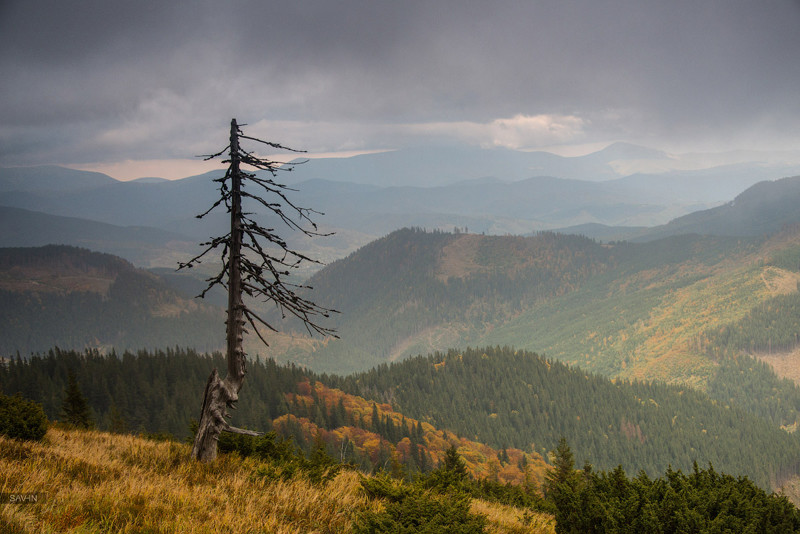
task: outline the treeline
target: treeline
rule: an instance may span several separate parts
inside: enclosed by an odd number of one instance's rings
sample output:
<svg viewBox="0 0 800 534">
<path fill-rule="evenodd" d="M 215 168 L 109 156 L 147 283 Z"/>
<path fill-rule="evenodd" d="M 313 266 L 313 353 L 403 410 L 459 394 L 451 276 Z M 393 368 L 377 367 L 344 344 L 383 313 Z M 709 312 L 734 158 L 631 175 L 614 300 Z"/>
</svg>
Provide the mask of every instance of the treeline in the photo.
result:
<svg viewBox="0 0 800 534">
<path fill-rule="evenodd" d="M 346 377 L 318 375 L 293 365 L 278 365 L 272 360 L 255 359 L 248 364 L 247 388 L 234 414 L 236 426 L 269 431 L 276 419 L 286 415 L 280 429 L 308 448 L 314 444 L 304 421 L 326 430 L 352 426 L 376 434 L 390 446 L 410 441 L 410 454 L 404 455 L 409 469 L 423 471 L 434 466 L 435 459 L 423 454 L 420 421 L 473 441 L 485 443 L 499 451 L 514 448 L 545 456 L 563 436 L 578 450 L 579 462 L 589 462 L 604 470 L 619 465 L 631 472 L 662 473 L 667 465 L 688 471 L 695 461 L 703 465 L 711 463 L 725 472 L 747 476 L 763 487 L 773 487 L 800 469 L 800 439 L 731 404 L 716 402 L 703 393 L 667 385 L 617 381 L 585 373 L 527 352 L 493 347 L 419 357 Z M 0 390 L 6 394 L 20 393 L 42 404 L 49 419 L 58 419 L 69 373 L 72 369 L 82 392 L 86 395 L 99 429 L 109 429 L 115 412 L 129 431 L 168 433 L 182 439 L 189 435 L 189 421 L 199 415 L 201 396 L 211 368 L 225 368 L 224 357 L 177 348 L 164 351 L 112 354 L 55 350 L 26 360 L 15 358 L 0 366 Z M 369 404 L 354 409 L 338 397 L 317 398 L 324 391 L 314 386 L 317 381 L 378 404 L 389 403 L 395 415 Z M 370 459 L 372 464 L 389 460 L 389 449 L 375 442 L 386 453 Z M 412 425 L 404 417 L 418 421 Z"/>
<path fill-rule="evenodd" d="M 103 354 L 95 350 L 80 352 L 55 348 L 42 355 L 34 355 L 24 361 L 16 356 L 0 367 L 0 390 L 6 394 L 20 393 L 25 397 L 42 404 L 49 420 L 61 420 L 61 406 L 70 371 L 74 373 L 78 386 L 87 399 L 97 426 L 103 430 L 111 427 L 112 410 L 118 412 L 128 431 L 169 434 L 181 439 L 190 435 L 190 420 L 199 418 L 203 392 L 212 368 L 225 369 L 226 363 L 221 354 L 205 355 L 190 349 L 174 349 Z M 248 392 L 239 400 L 235 424 L 252 428 L 270 428 L 272 419 L 289 412 L 284 393 L 295 389 L 306 373 L 295 366 L 279 366 L 271 360 L 258 360 L 248 365 Z"/>
<path fill-rule="evenodd" d="M 679 469 L 690 469 L 695 461 L 702 464 L 713 463 L 725 472 L 746 475 L 763 487 L 774 487 L 778 481 L 800 469 L 800 440 L 736 406 L 719 404 L 704 394 L 690 389 L 655 383 L 615 381 L 582 372 L 527 352 L 498 347 L 489 349 L 472 349 L 414 358 L 346 377 L 321 377 L 322 381 L 349 393 L 382 402 L 389 402 L 402 413 L 457 432 L 461 435 L 497 447 L 510 446 L 546 454 L 563 436 L 573 445 L 581 462 L 589 462 L 604 470 L 619 465 L 632 472 L 643 470 L 651 475 L 663 471 L 668 464 Z"/>
</svg>

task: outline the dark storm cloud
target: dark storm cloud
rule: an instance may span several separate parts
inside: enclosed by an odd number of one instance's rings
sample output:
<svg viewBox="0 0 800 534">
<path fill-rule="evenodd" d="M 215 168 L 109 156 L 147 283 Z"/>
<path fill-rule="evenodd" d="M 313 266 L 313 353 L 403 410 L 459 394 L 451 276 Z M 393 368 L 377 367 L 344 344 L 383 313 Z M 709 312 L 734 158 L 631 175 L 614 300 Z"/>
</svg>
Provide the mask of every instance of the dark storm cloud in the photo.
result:
<svg viewBox="0 0 800 534">
<path fill-rule="evenodd" d="M 71 162 L 184 156 L 214 149 L 231 115 L 251 123 L 282 126 L 280 138 L 314 150 L 390 146 L 421 135 L 501 142 L 508 136 L 518 145 L 548 142 L 547 132 L 557 132 L 551 141 L 644 140 L 748 140 L 754 136 L 784 140 L 800 131 L 799 62 L 794 58 L 800 47 L 800 4 L 796 1 L 752 2 L 737 1 L 691 2 L 608 1 L 480 2 L 457 1 L 231 2 L 108 1 L 54 2 L 30 1 L 0 3 L 0 93 L 0 164 L 20 164 L 29 161 Z"/>
</svg>

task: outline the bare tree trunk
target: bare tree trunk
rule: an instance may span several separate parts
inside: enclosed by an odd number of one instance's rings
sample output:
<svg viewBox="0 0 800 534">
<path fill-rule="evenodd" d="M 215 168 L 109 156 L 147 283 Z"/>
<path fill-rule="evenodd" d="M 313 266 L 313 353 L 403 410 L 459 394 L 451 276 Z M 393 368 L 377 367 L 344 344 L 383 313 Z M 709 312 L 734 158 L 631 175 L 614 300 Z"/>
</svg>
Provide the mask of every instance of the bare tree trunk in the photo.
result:
<svg viewBox="0 0 800 534">
<path fill-rule="evenodd" d="M 244 135 L 232 118 L 229 147 L 218 153 L 207 156 L 207 160 L 229 153 L 229 167 L 224 177 L 213 181 L 220 183 L 220 197 L 199 219 L 223 204 L 231 215 L 230 233 L 210 239 L 204 251 L 187 262 L 179 264 L 179 268 L 191 268 L 211 251 L 221 248 L 222 266 L 216 275 L 206 280 L 209 286 L 197 297 L 202 297 L 216 285 L 223 285 L 228 291 L 227 342 L 227 376 L 221 380 L 216 369 L 212 372 L 205 389 L 202 412 L 192 452 L 192 458 L 202 461 L 211 461 L 217 456 L 217 441 L 222 431 L 254 435 L 262 434 L 229 426 L 227 409 L 234 409 L 246 372 L 243 345 L 244 324 L 248 322 L 257 336 L 266 344 L 266 340 L 259 331 L 258 324 L 272 331 L 278 331 L 243 302 L 243 292 L 253 299 L 263 299 L 274 302 L 283 317 L 294 316 L 303 322 L 309 333 L 336 337 L 335 330 L 318 324 L 312 317 L 319 315 L 327 318 L 336 311 L 318 305 L 302 296 L 299 291 L 311 288 L 286 281 L 290 271 L 305 261 L 321 263 L 291 248 L 272 230 L 261 226 L 242 210 L 242 197 L 246 197 L 270 211 L 291 229 L 298 230 L 307 236 L 331 235 L 320 233 L 309 215 L 319 212 L 294 204 L 286 195 L 288 187 L 272 180 L 241 169 L 242 165 L 270 173 L 274 179 L 279 170 L 290 171 L 298 162 L 280 163 L 258 157 L 240 147 L 240 139 L 257 142 L 275 149 L 301 152 L 281 145 Z M 242 185 L 245 181 L 254 186 L 258 193 L 243 190 Z"/>
<path fill-rule="evenodd" d="M 240 262 L 242 251 L 242 234 L 241 181 L 238 130 L 236 119 L 232 119 L 230 138 L 231 208 L 231 227 L 228 272 L 227 352 L 227 377 L 221 381 L 217 370 L 213 369 L 206 386 L 200 422 L 191 454 L 192 458 L 204 461 L 214 460 L 217 455 L 217 444 L 220 433 L 226 431 L 251 435 L 261 435 L 261 433 L 244 430 L 230 426 L 225 418 L 231 416 L 226 412 L 227 408 L 235 409 L 235 404 L 245 376 L 245 356 L 243 348 L 243 328 L 244 324 Z"/>
</svg>

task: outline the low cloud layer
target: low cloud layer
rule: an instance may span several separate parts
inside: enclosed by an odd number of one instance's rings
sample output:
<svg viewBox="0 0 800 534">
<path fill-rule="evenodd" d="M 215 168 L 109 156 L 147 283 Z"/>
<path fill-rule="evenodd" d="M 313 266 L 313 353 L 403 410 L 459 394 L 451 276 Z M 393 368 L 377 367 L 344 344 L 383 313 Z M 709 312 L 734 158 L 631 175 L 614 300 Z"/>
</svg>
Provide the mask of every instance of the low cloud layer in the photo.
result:
<svg viewBox="0 0 800 534">
<path fill-rule="evenodd" d="M 369 150 L 438 142 L 531 149 L 550 145 L 624 140 L 674 149 L 793 148 L 800 140 L 800 65 L 795 56 L 800 47 L 800 4 L 796 0 L 704 2 L 672 2 L 547 0 L 534 2 L 409 1 L 405 2 L 235 1 L 229 3 L 95 0 L 79 3 L 10 0 L 0 4 L 0 95 L 0 165 L 48 163 L 72 164 L 182 158 L 212 151 L 223 145 L 231 116 L 251 124 L 263 136 L 312 151 Z"/>
</svg>

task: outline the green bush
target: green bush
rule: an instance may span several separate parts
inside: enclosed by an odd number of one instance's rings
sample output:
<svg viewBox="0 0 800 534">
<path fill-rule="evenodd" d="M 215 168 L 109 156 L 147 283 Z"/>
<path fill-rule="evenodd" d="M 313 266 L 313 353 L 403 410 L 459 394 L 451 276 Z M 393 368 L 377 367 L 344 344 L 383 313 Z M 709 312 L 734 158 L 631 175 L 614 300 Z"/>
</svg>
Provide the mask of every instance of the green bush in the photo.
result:
<svg viewBox="0 0 800 534">
<path fill-rule="evenodd" d="M 423 489 L 417 486 L 412 486 L 406 491 L 392 492 L 382 512 L 366 512 L 359 517 L 354 526 L 354 532 L 359 534 L 398 533 L 402 534 L 421 533 L 478 534 L 485 533 L 486 517 L 470 513 L 470 498 L 464 495 L 446 495 Z M 371 487 L 367 491 L 374 490 L 377 488 Z"/>
<path fill-rule="evenodd" d="M 257 471 L 258 475 L 270 479 L 289 479 L 300 473 L 307 477 L 310 482 L 317 484 L 323 484 L 332 480 L 346 465 L 340 463 L 329 455 L 324 441 L 318 440 L 306 459 L 301 450 L 296 449 L 291 439 L 280 439 L 273 430 L 261 436 L 256 437 L 225 432 L 220 433 L 218 444 L 219 452 L 228 453 L 234 452 L 243 457 L 254 457 L 271 464 L 267 466 L 261 466 Z"/>
<path fill-rule="evenodd" d="M 470 513 L 469 479 L 465 464 L 453 446 L 447 452 L 443 465 L 428 476 L 420 478 L 413 484 L 409 485 L 391 478 L 385 473 L 369 478 L 363 477 L 361 483 L 363 491 L 371 498 L 383 499 L 387 502 L 382 512 L 365 512 L 359 516 L 354 526 L 354 531 L 358 534 L 399 533 L 442 533 L 473 534 L 485 532 L 486 517 Z"/>
<path fill-rule="evenodd" d="M 14 439 L 40 441 L 47 432 L 48 421 L 42 406 L 35 402 L 24 398 L 19 394 L 12 396 L 0 395 L 0 433 Z"/>
</svg>

